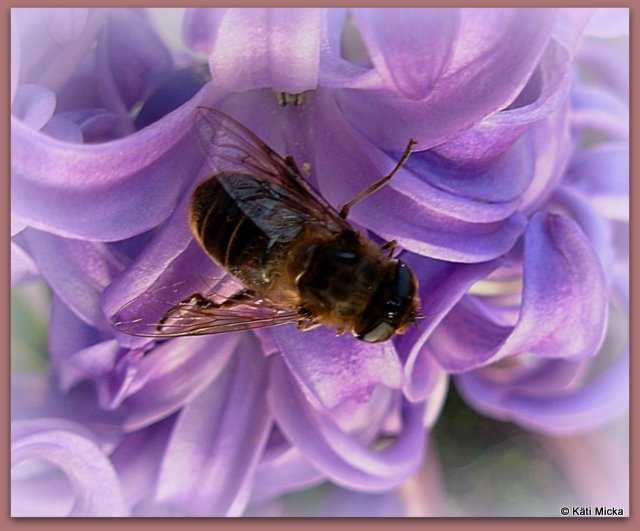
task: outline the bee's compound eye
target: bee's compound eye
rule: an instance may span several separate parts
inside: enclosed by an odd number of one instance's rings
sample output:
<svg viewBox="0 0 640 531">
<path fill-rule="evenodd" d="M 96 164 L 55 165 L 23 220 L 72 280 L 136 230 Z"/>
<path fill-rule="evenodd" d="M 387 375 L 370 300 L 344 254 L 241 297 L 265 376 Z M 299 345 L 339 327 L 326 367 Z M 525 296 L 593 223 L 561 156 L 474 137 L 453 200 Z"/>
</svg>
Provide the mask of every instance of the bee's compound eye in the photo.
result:
<svg viewBox="0 0 640 531">
<path fill-rule="evenodd" d="M 373 343 L 387 340 L 394 334 L 395 328 L 386 322 L 382 321 L 365 333 L 358 337 L 360 340 Z"/>
</svg>

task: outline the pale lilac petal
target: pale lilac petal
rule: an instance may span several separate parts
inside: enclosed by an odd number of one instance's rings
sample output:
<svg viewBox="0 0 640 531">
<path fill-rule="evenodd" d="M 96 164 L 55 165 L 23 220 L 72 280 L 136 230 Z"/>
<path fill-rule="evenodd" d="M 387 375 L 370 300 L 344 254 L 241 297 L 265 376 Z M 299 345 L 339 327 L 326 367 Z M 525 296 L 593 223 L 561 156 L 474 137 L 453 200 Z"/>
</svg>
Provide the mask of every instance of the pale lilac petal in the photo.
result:
<svg viewBox="0 0 640 531">
<path fill-rule="evenodd" d="M 29 224 L 60 235 L 108 241 L 126 238 L 146 231 L 164 220 L 172 211 L 184 191 L 201 168 L 203 157 L 191 135 L 193 123 L 193 107 L 186 106 L 175 113 L 131 136 L 117 141 L 91 146 L 64 143 L 32 130 L 13 118 L 11 127 L 12 205 L 13 214 Z"/>
<path fill-rule="evenodd" d="M 403 391 L 409 401 L 416 403 L 425 401 L 440 382 L 443 372 L 424 346 L 432 332 L 473 283 L 485 277 L 492 271 L 499 266 L 498 262 L 486 262 L 478 264 L 454 264 L 446 262 L 415 257 L 405 253 L 401 258 L 408 263 L 421 281 L 420 287 L 421 313 L 424 317 L 418 321 L 416 329 L 410 329 L 395 342 L 399 352 L 407 354 L 404 363 L 405 383 Z"/>
<path fill-rule="evenodd" d="M 73 490 L 73 505 L 66 516 L 126 516 L 128 511 L 123 499 L 120 483 L 111 463 L 84 427 L 71 422 L 58 419 L 40 419 L 13 422 L 12 429 L 11 460 L 15 482 L 21 464 L 33 460 L 55 466 L 65 475 Z M 20 503 L 22 510 L 27 509 L 26 500 L 13 500 L 16 504 Z M 19 516 L 30 516 L 24 513 Z"/>
<path fill-rule="evenodd" d="M 104 330 L 110 328 L 100 308 L 102 292 L 122 266 L 103 244 L 79 240 L 66 239 L 35 230 L 27 230 L 24 234 L 30 254 L 39 265 L 41 272 L 61 299 L 85 322 Z"/>
<path fill-rule="evenodd" d="M 467 401 L 480 411 L 495 417 L 516 422 L 530 429 L 555 434 L 572 434 L 604 426 L 621 416 L 629 408 L 629 360 L 627 356 L 622 356 L 597 376 L 585 382 L 572 385 L 558 386 L 549 381 L 549 376 L 558 379 L 556 375 L 546 374 L 557 372 L 559 362 L 550 360 L 545 362 L 539 371 L 546 378 L 524 378 L 510 382 L 496 381 L 489 372 L 486 376 L 480 371 L 456 376 L 456 384 Z"/>
<path fill-rule="evenodd" d="M 243 345 L 242 335 L 234 334 L 216 336 L 205 336 L 193 338 L 179 338 L 158 346 L 140 362 L 140 366 L 132 380 L 123 403 L 126 415 L 123 427 L 130 431 L 142 428 L 170 415 L 188 404 L 196 397 L 224 370 L 235 351 Z"/>
<path fill-rule="evenodd" d="M 367 44 L 371 59 L 375 67 L 386 82 L 401 93 L 411 99 L 421 99 L 428 96 L 449 66 L 453 55 L 452 43 L 457 38 L 460 25 L 459 11 L 452 9 L 440 9 L 434 10 L 398 8 L 394 9 L 354 9 L 353 14 Z M 416 54 L 416 48 L 422 53 Z"/>
<path fill-rule="evenodd" d="M 628 144 L 615 143 L 584 151 L 573 158 L 568 177 L 574 187 L 582 191 L 599 213 L 606 218 L 624 222 L 629 222 L 629 153 Z"/>
<path fill-rule="evenodd" d="M 255 471 L 254 483 L 250 505 L 256 505 L 275 498 L 283 494 L 313 487 L 325 481 L 325 476 L 316 468 L 304 456 L 297 447 L 292 446 L 283 439 L 280 444 L 271 446 L 271 441 L 265 450 Z"/>
<path fill-rule="evenodd" d="M 320 45 L 323 27 L 324 10 L 303 8 L 295 9 L 240 9 L 210 10 L 201 17 L 200 10 L 190 10 L 184 23 L 188 42 L 197 50 L 207 52 L 212 77 L 219 86 L 228 91 L 247 90 L 253 88 L 271 87 L 276 90 L 291 93 L 300 93 L 316 87 L 318 74 Z M 239 32 L 238 28 L 247 28 Z"/>
<path fill-rule="evenodd" d="M 326 408 L 330 409 L 347 399 L 363 402 L 368 400 L 374 387 L 379 384 L 392 388 L 400 388 L 403 382 L 401 368 L 396 351 L 390 342 L 379 344 L 368 344 L 349 336 L 337 338 L 334 331 L 324 328 L 318 328 L 302 334 L 293 326 L 275 328 L 272 333 L 279 350 L 292 373 L 296 375 L 302 385 Z"/>
<path fill-rule="evenodd" d="M 109 9 L 94 9 L 87 12 L 83 9 L 67 9 L 18 8 L 11 11 L 16 14 L 11 21 L 19 31 L 21 49 L 20 78 L 22 82 L 39 84 L 56 91 L 62 88 L 86 58 L 94 44 L 96 37 L 104 27 L 109 15 Z"/>
<path fill-rule="evenodd" d="M 532 219 L 525 237 L 522 303 L 517 324 L 513 328 L 491 320 L 489 311 L 479 299 L 465 298 L 452 310 L 429 338 L 428 348 L 445 369 L 452 372 L 464 371 L 509 356 L 529 352 L 542 357 L 574 359 L 587 358 L 596 354 L 603 338 L 607 315 L 606 292 L 603 273 L 598 259 L 576 223 L 562 216 L 539 214 Z"/>
<path fill-rule="evenodd" d="M 220 516 L 241 514 L 248 499 L 253 472 L 266 441 L 272 423 L 267 403 L 264 399 L 268 379 L 267 362 L 261 355 L 255 339 L 243 343 L 233 360 L 221 374 L 183 409 L 173 430 L 160 472 L 156 497 L 156 502 L 176 507 L 186 515 L 197 516 Z"/>
<path fill-rule="evenodd" d="M 345 487 L 370 492 L 386 490 L 398 485 L 416 470 L 424 454 L 425 446 L 421 408 L 417 406 L 403 406 L 403 424 L 401 432 L 390 446 L 380 451 L 372 450 L 357 438 L 342 430 L 330 416 L 313 409 L 283 363 L 276 358 L 272 362 L 272 382 L 270 388 L 270 400 L 275 418 L 284 435 L 303 452 L 307 459 L 336 483 Z"/>
<path fill-rule="evenodd" d="M 35 278 L 39 273 L 38 267 L 32 258 L 23 248 L 12 241 L 11 244 L 11 286 L 14 286 L 23 281 Z"/>
<path fill-rule="evenodd" d="M 614 8 L 602 8 L 596 9 L 585 30 L 587 35 L 600 38 L 613 38 L 631 34 L 629 25 L 630 19 L 630 8 L 620 7 Z"/>
<path fill-rule="evenodd" d="M 46 88 L 39 85 L 21 84 L 18 89 L 12 107 L 12 114 L 16 116 L 26 124 L 37 130 L 42 129 L 53 115 L 56 105 L 56 96 L 54 92 Z"/>
</svg>

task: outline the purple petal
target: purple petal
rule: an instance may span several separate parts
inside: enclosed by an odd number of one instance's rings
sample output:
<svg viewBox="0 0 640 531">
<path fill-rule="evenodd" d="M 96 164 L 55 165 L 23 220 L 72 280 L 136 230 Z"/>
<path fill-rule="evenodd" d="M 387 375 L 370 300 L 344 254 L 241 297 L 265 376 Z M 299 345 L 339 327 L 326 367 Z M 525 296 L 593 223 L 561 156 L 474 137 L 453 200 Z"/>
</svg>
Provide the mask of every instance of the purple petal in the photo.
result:
<svg viewBox="0 0 640 531">
<path fill-rule="evenodd" d="M 404 365 L 405 381 L 403 391 L 408 400 L 414 403 L 423 402 L 441 385 L 444 373 L 424 346 L 432 332 L 452 308 L 476 281 L 482 279 L 500 265 L 497 261 L 477 264 L 456 264 L 423 258 L 405 253 L 402 258 L 412 269 L 420 280 L 420 288 L 419 292 L 421 303 L 420 312 L 425 316 L 418 321 L 417 329 L 411 329 L 395 340 L 398 351 L 407 355 Z"/>
<path fill-rule="evenodd" d="M 200 516 L 240 515 L 248 498 L 252 475 L 266 441 L 271 424 L 271 418 L 265 397 L 267 382 L 267 365 L 254 340 L 245 343 L 223 373 L 183 409 L 174 427 L 159 475 L 156 501 L 175 507 L 185 515 Z"/>
<path fill-rule="evenodd" d="M 490 307 L 479 300 L 467 297 L 447 315 L 442 324 L 429 338 L 429 348 L 443 368 L 453 372 L 464 371 L 506 357 L 528 352 L 543 357 L 574 359 L 586 358 L 594 355 L 602 342 L 607 313 L 607 297 L 602 268 L 593 250 L 576 223 L 559 215 L 538 214 L 531 221 L 525 237 L 523 289 L 520 315 L 514 328 L 493 319 Z"/>
<path fill-rule="evenodd" d="M 40 273 L 37 266 L 29 254 L 20 246 L 12 241 L 11 244 L 11 286 L 14 286 L 23 281 L 35 278 Z"/>
<path fill-rule="evenodd" d="M 39 85 L 21 84 L 18 88 L 15 99 L 12 106 L 12 114 L 20 118 L 26 124 L 37 130 L 42 129 L 52 116 L 56 106 L 56 97 L 55 93 L 48 89 Z"/>
<path fill-rule="evenodd" d="M 496 380 L 495 376 L 478 371 L 457 376 L 456 383 L 464 397 L 477 409 L 488 415 L 507 420 L 512 420 L 530 429 L 555 434 L 570 434 L 605 426 L 629 409 L 629 361 L 627 356 L 622 356 L 599 375 L 582 384 L 582 378 L 570 385 L 561 386 L 550 379 L 558 380 L 559 361 L 545 360 L 541 368 L 536 371 L 541 375 L 536 378 L 524 377 L 507 382 Z M 578 362 L 569 365 L 580 365 Z"/>
<path fill-rule="evenodd" d="M 326 480 L 325 476 L 312 465 L 296 447 L 292 446 L 284 440 L 276 449 L 267 446 L 255 471 L 251 505 L 257 505 L 286 493 L 308 488 L 320 484 Z"/>
<path fill-rule="evenodd" d="M 420 139 L 422 149 L 440 144 L 452 134 L 468 128 L 484 118 L 510 105 L 525 85 L 540 60 L 550 37 L 555 15 L 553 10 L 501 9 L 468 9 L 459 11 L 459 30 L 445 68 L 435 82 L 425 75 L 428 86 L 412 85 L 410 96 L 419 96 L 428 92 L 424 100 L 416 101 L 401 98 L 393 91 L 344 91 L 339 94 L 339 103 L 348 121 L 354 124 L 378 145 L 385 148 L 397 147 L 399 140 L 409 136 Z M 399 12 L 398 21 L 402 21 L 402 28 L 397 32 L 405 32 L 414 25 L 411 8 Z M 431 38 L 428 31 L 410 47 L 414 54 L 420 55 Z M 386 9 L 358 11 L 358 16 L 372 19 L 387 18 Z M 400 76 L 404 68 L 413 68 L 404 60 L 393 64 L 394 75 Z M 385 53 L 405 53 L 390 46 Z M 385 40 L 378 47 L 385 50 Z M 381 109 L 373 114 L 370 109 Z M 392 64 L 392 56 L 386 63 Z"/>
<path fill-rule="evenodd" d="M 616 144 L 607 145 L 581 152 L 574 157 L 568 175 L 568 179 L 574 187 L 582 191 L 599 213 L 606 218 L 625 222 L 629 222 L 629 153 L 628 144 Z"/>
<path fill-rule="evenodd" d="M 57 294 L 74 312 L 84 322 L 105 330 L 110 328 L 100 308 L 102 292 L 122 266 L 103 244 L 79 240 L 66 239 L 35 230 L 29 230 L 24 233 L 31 256 L 38 265 L 43 276 L 49 283 Z"/>
<path fill-rule="evenodd" d="M 170 54 L 147 20 L 135 12 L 126 10 L 113 10 L 110 14 L 107 29 L 101 34 L 97 48 L 97 76 L 103 104 L 106 108 L 114 111 L 130 109 L 133 105 L 147 95 L 154 77 L 166 72 L 173 66 Z"/>
<path fill-rule="evenodd" d="M 136 134 L 118 141 L 93 146 L 64 143 L 34 131 L 12 117 L 12 213 L 27 223 L 64 236 L 107 241 L 123 239 L 143 232 L 161 223 L 173 210 L 179 198 L 201 168 L 203 157 L 191 135 L 193 106 L 188 105 Z"/>
<path fill-rule="evenodd" d="M 111 455 L 111 459 L 120 479 L 125 498 L 134 516 L 158 516 L 158 513 L 148 512 L 147 509 L 152 493 L 155 487 L 160 466 L 175 419 L 171 417 L 170 419 L 156 423 L 144 429 L 136 431 L 125 436 Z"/>
<path fill-rule="evenodd" d="M 49 33 L 56 44 L 63 46 L 72 44 L 80 38 L 86 26 L 89 15 L 89 9 L 85 8 L 77 9 L 57 9 L 46 9 L 44 15 L 45 22 Z"/>
<path fill-rule="evenodd" d="M 57 467 L 64 475 L 74 490 L 74 500 L 68 516 L 126 516 L 128 512 L 123 499 L 120 483 L 113 467 L 108 458 L 84 428 L 71 422 L 58 419 L 41 419 L 14 422 L 12 426 L 12 467 L 15 478 L 19 473 L 19 467 L 23 462 L 34 460 L 47 463 Z M 26 500 L 14 500 L 24 510 L 28 508 Z M 58 492 L 51 493 L 57 498 Z M 30 514 L 20 514 L 25 517 Z"/>
<path fill-rule="evenodd" d="M 415 9 L 400 8 L 396 9 L 354 9 L 352 13 L 368 47 L 369 54 L 375 67 L 388 84 L 410 99 L 422 99 L 428 96 L 449 66 L 453 58 L 452 42 L 456 40 L 460 26 L 460 11 L 453 9 Z"/>
<path fill-rule="evenodd" d="M 185 41 L 195 49 L 208 53 L 211 76 L 221 88 L 228 91 L 245 91 L 252 88 L 271 87 L 276 90 L 291 93 L 300 93 L 317 87 L 320 46 L 323 31 L 324 9 L 238 9 L 208 10 L 203 13 L 199 10 L 190 10 L 185 21 Z"/>
<path fill-rule="evenodd" d="M 61 394 L 57 385 L 51 376 L 37 373 L 20 373 L 11 375 L 11 415 L 13 419 L 30 419 L 46 417 L 58 417 L 68 419 L 82 425 L 98 437 L 103 447 L 112 448 L 119 442 L 121 435 L 120 425 L 121 421 L 119 412 L 106 411 L 99 407 L 95 399 L 95 393 L 87 386 L 78 386 L 68 392 Z"/>
<path fill-rule="evenodd" d="M 123 404 L 126 412 L 126 418 L 123 425 L 128 431 L 140 429 L 168 416 L 183 407 L 200 394 L 225 368 L 234 352 L 243 345 L 243 334 L 225 334 L 227 335 L 177 338 L 155 347 L 152 352 L 141 360 L 139 369 L 132 380 Z"/>
<path fill-rule="evenodd" d="M 284 364 L 277 358 L 273 358 L 270 393 L 270 400 L 277 423 L 286 437 L 299 448 L 311 463 L 340 486 L 370 492 L 385 490 L 400 484 L 416 470 L 424 456 L 425 444 L 421 407 L 408 405 L 403 408 L 402 429 L 392 445 L 380 451 L 372 450 L 356 436 L 344 431 L 331 416 L 315 410 L 309 403 Z"/>
<path fill-rule="evenodd" d="M 323 407 L 330 409 L 347 399 L 363 402 L 369 400 L 372 390 L 379 384 L 392 388 L 400 388 L 403 382 L 400 364 L 395 350 L 390 342 L 379 344 L 368 344 L 348 336 L 337 338 L 334 332 L 324 327 L 302 333 L 292 326 L 274 328 L 272 333 L 279 350 L 292 373 L 296 375 L 301 385 L 305 387 Z"/>
<path fill-rule="evenodd" d="M 408 169 L 402 168 L 391 183 L 355 206 L 350 213 L 350 219 L 374 231 L 387 240 L 394 239 L 409 251 L 437 258 L 467 262 L 486 261 L 506 252 L 513 244 L 522 231 L 524 220 L 514 211 L 516 203 L 495 205 L 476 201 L 440 191 L 422 182 Z M 348 201 L 392 169 L 401 153 L 390 156 L 353 131 L 334 102 L 325 100 L 317 106 L 315 119 L 320 123 L 331 123 L 331 137 L 316 137 L 316 148 L 312 165 L 318 178 L 320 190 L 331 203 L 338 206 Z"/>
<path fill-rule="evenodd" d="M 21 81 L 45 86 L 55 91 L 63 87 L 87 56 L 109 15 L 109 10 L 101 9 L 86 10 L 72 9 L 52 9 L 24 8 L 14 10 L 15 16 L 12 22 L 19 31 L 21 48 L 20 77 Z"/>
</svg>

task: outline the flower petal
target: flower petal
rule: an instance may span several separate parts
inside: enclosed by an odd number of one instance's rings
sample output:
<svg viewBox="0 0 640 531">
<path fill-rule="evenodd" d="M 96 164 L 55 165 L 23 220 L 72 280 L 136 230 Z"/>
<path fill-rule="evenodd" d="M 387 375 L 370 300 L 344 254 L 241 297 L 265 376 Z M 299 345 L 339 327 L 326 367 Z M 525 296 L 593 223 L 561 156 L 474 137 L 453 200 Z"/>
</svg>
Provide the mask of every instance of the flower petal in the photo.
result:
<svg viewBox="0 0 640 531">
<path fill-rule="evenodd" d="M 606 288 L 601 266 L 591 246 L 576 223 L 560 215 L 538 214 L 532 218 L 525 236 L 524 251 L 524 282 L 519 320 L 513 328 L 491 318 L 491 309 L 480 301 L 467 297 L 447 315 L 442 324 L 429 338 L 428 346 L 442 367 L 451 372 L 464 371 L 505 357 L 529 352 L 541 357 L 576 359 L 594 356 L 602 342 L 607 313 Z"/>
<path fill-rule="evenodd" d="M 202 166 L 203 156 L 191 135 L 193 123 L 192 105 L 185 106 L 140 132 L 123 139 L 98 145 L 79 145 L 62 142 L 34 131 L 13 117 L 11 127 L 12 213 L 26 223 L 63 236 L 104 241 L 120 240 L 139 234 L 158 225 L 172 212 L 178 200 Z"/>
<path fill-rule="evenodd" d="M 154 348 L 152 352 L 142 359 L 139 370 L 132 381 L 123 404 L 127 416 L 122 426 L 129 431 L 140 429 L 170 415 L 186 405 L 202 392 L 226 367 L 242 336 L 237 334 L 176 338 Z"/>
<path fill-rule="evenodd" d="M 352 13 L 368 47 L 369 54 L 376 68 L 387 82 L 406 97 L 413 99 L 422 99 L 429 95 L 452 59 L 452 43 L 457 39 L 460 26 L 460 10 L 452 9 L 417 9 L 398 8 L 394 9 L 354 9 Z"/>
<path fill-rule="evenodd" d="M 182 410 L 174 428 L 160 472 L 156 497 L 157 502 L 175 507 L 185 515 L 198 516 L 240 515 L 247 501 L 253 472 L 266 441 L 271 424 L 271 418 L 265 397 L 267 381 L 267 363 L 257 347 L 257 340 L 247 337 L 241 349 L 223 372 Z"/>
<path fill-rule="evenodd" d="M 415 174 L 407 168 L 413 164 L 410 158 L 406 168 L 400 169 L 392 182 L 350 210 L 350 219 L 370 229 L 387 240 L 395 240 L 405 248 L 415 253 L 437 258 L 465 262 L 486 261 L 502 254 L 511 247 L 523 229 L 524 219 L 515 211 L 515 203 L 495 204 L 458 196 L 423 182 L 417 176 L 423 168 L 417 165 Z M 330 96 L 317 92 L 317 99 L 323 98 L 314 111 L 313 119 L 322 135 L 317 134 L 314 140 L 315 150 L 311 163 L 323 195 L 334 205 L 344 204 L 379 179 L 397 163 L 400 153 L 390 156 L 354 130 L 345 120 L 344 114 Z M 409 139 L 401 139 L 405 144 Z"/>
<path fill-rule="evenodd" d="M 627 356 L 622 356 L 599 375 L 583 383 L 554 387 L 549 380 L 552 376 L 550 373 L 557 373 L 559 360 L 546 360 L 538 372 L 545 379 L 528 377 L 509 382 L 495 381 L 491 374 L 485 375 L 480 371 L 456 376 L 456 384 L 462 394 L 474 407 L 485 414 L 516 422 L 530 429 L 555 434 L 572 434 L 604 426 L 621 416 L 629 408 L 629 361 Z M 540 393 L 539 389 L 544 389 L 545 393 Z M 570 365 L 581 365 L 575 362 Z"/>
<path fill-rule="evenodd" d="M 273 357 L 270 390 L 270 401 L 278 425 L 286 437 L 299 448 L 311 463 L 336 483 L 347 488 L 371 492 L 386 490 L 400 484 L 417 469 L 424 455 L 425 443 L 421 407 L 405 405 L 402 412 L 403 425 L 400 433 L 391 446 L 379 451 L 372 450 L 356 437 L 342 430 L 331 416 L 315 410 L 310 404 L 282 361 Z"/>
<path fill-rule="evenodd" d="M 459 13 L 459 22 L 455 41 L 449 44 L 454 48 L 447 54 L 451 57 L 442 63 L 446 66 L 435 81 L 428 76 L 405 78 L 401 72 L 406 66 L 406 60 L 394 61 L 395 48 L 383 40 L 377 47 L 390 55 L 385 64 L 394 71 L 393 76 L 402 77 L 407 98 L 399 98 L 396 90 L 344 91 L 338 95 L 339 103 L 348 121 L 364 132 L 377 145 L 384 148 L 397 147 L 398 139 L 410 136 L 418 138 L 425 149 L 442 143 L 452 134 L 466 129 L 489 115 L 506 108 L 514 101 L 533 73 L 549 41 L 555 18 L 554 10 L 502 9 L 461 9 Z M 415 10 L 405 9 L 398 12 L 399 29 L 392 35 L 394 39 L 414 26 Z M 373 20 L 384 19 L 380 25 L 386 24 L 387 9 L 357 11 L 357 16 Z M 414 52 L 429 44 L 432 35 L 426 30 L 418 42 L 412 45 Z M 388 86 L 395 84 L 393 80 L 387 79 Z M 372 108 L 382 112 L 371 113 Z"/>
<path fill-rule="evenodd" d="M 126 516 L 128 511 L 123 499 L 120 483 L 113 467 L 108 458 L 83 427 L 71 422 L 58 419 L 40 419 L 14 422 L 12 426 L 12 468 L 16 474 L 16 469 L 20 464 L 29 460 L 43 461 L 59 468 L 70 482 L 74 491 L 74 502 L 68 516 Z M 17 500 L 21 505 L 26 508 L 25 501 Z"/>
<path fill-rule="evenodd" d="M 320 45 L 324 23 L 324 9 L 241 9 L 233 9 L 189 10 L 185 22 L 186 41 L 197 50 L 208 52 L 211 75 L 217 85 L 226 91 L 244 91 L 255 88 L 271 87 L 275 90 L 290 93 L 301 93 L 316 87 L 318 74 Z"/>
<path fill-rule="evenodd" d="M 122 266 L 103 244 L 63 238 L 32 229 L 23 231 L 31 255 L 42 273 L 57 294 L 82 321 L 105 331 L 110 328 L 100 308 L 102 292 Z"/>
<path fill-rule="evenodd" d="M 399 388 L 402 384 L 402 374 L 396 351 L 391 343 L 369 344 L 348 336 L 337 338 L 334 331 L 324 328 L 319 328 L 302 333 L 293 326 L 275 328 L 272 333 L 280 352 L 292 373 L 296 375 L 300 382 L 325 408 L 330 409 L 349 398 L 361 402 L 369 400 L 373 388 L 379 384 L 392 388 Z"/>
</svg>

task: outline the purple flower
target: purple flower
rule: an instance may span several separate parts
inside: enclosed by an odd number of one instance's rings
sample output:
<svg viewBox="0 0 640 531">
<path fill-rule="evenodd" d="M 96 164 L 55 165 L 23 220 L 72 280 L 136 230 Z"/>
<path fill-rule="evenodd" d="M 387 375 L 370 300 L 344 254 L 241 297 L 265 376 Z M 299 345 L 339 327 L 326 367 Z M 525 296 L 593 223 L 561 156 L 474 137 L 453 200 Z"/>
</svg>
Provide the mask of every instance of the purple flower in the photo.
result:
<svg viewBox="0 0 640 531">
<path fill-rule="evenodd" d="M 16 370 L 12 375 L 13 514 L 34 515 L 29 496 L 35 493 L 47 500 L 36 509 L 44 516 L 62 506 L 71 515 L 166 515 L 201 516 L 273 514 L 283 496 L 320 485 L 331 485 L 323 515 L 366 514 L 373 502 L 382 516 L 412 514 L 400 500 L 427 462 L 434 466 L 427 442 L 452 382 L 470 405 L 487 416 L 511 421 L 537 433 L 577 435 L 623 418 L 628 407 L 628 81 L 625 62 L 608 44 L 628 11 L 614 9 L 615 20 L 580 9 L 187 9 L 182 24 L 183 51 L 170 50 L 143 9 L 16 9 L 12 11 L 12 284 L 17 290 L 37 280 L 51 290 L 45 362 L 38 371 Z M 410 138 L 418 139 L 416 150 L 391 183 L 352 208 L 348 220 L 377 241 L 397 241 L 397 251 L 419 278 L 422 318 L 416 328 L 385 343 L 368 344 L 321 327 L 301 334 L 294 326 L 165 340 L 128 335 L 112 325 L 123 318 L 155 322 L 168 307 L 227 274 L 196 244 L 186 223 L 191 191 L 211 170 L 194 136 L 194 113 L 197 106 L 212 106 L 236 118 L 277 151 L 309 169 L 309 181 L 332 205 L 341 206 L 392 169 Z M 73 489 L 61 489 L 58 467 Z M 13 347 L 16 359 L 27 350 Z"/>
</svg>

